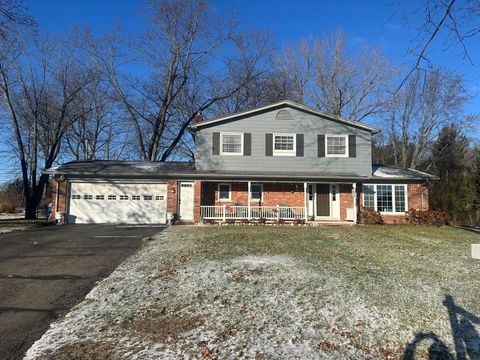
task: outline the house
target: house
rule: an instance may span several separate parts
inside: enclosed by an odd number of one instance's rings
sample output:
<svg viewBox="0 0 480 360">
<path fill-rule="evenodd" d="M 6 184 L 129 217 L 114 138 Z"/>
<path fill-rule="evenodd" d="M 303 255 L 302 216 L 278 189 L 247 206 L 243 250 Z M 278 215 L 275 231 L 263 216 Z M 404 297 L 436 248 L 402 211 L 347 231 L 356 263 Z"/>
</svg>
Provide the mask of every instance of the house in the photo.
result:
<svg viewBox="0 0 480 360">
<path fill-rule="evenodd" d="M 127 161 L 73 161 L 45 171 L 53 176 L 54 190 L 53 194 L 54 216 L 63 213 L 65 223 L 165 223 L 174 215 L 183 222 L 218 221 L 250 219 L 285 220 L 303 219 L 310 221 L 356 222 L 360 208 L 370 208 L 381 212 L 386 222 L 402 222 L 408 209 L 428 209 L 428 182 L 436 178 L 432 175 L 403 167 L 372 164 L 372 137 L 381 131 L 377 128 L 324 113 L 290 101 L 282 102 L 206 121 L 199 119 L 190 127 L 195 132 L 196 154 L 195 163 L 175 162 L 166 163 Z"/>
</svg>

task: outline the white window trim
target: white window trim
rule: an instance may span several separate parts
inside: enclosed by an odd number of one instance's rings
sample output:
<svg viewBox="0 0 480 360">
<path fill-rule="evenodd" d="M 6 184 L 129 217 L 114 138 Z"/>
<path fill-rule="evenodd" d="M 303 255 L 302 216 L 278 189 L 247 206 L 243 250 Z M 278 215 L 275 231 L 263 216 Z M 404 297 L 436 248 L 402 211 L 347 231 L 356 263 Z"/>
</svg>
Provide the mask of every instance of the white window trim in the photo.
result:
<svg viewBox="0 0 480 360">
<path fill-rule="evenodd" d="M 217 186 L 217 200 L 221 202 L 227 202 L 231 201 L 232 195 L 232 185 L 229 183 L 219 183 Z M 220 186 L 228 186 L 229 188 L 229 198 L 227 199 L 220 199 Z"/>
<path fill-rule="evenodd" d="M 378 212 L 377 199 L 377 185 L 382 185 L 391 186 L 392 188 L 392 209 L 395 211 L 390 212 L 381 212 L 382 215 L 404 215 L 408 210 L 409 209 L 408 204 L 408 185 L 406 184 L 369 184 L 371 183 L 365 185 L 373 185 L 374 189 L 373 188 L 374 194 L 374 210 Z M 395 209 L 396 209 L 395 198 L 395 186 L 403 186 L 404 188 L 405 204 L 405 211 L 403 212 L 396 212 Z M 364 193 L 362 189 L 362 207 L 364 207 Z"/>
<path fill-rule="evenodd" d="M 244 150 L 244 133 L 238 132 L 221 132 L 220 135 L 220 155 L 223 156 L 243 156 Z M 241 148 L 239 153 L 223 152 L 223 139 L 224 135 L 240 135 L 241 141 Z"/>
<path fill-rule="evenodd" d="M 272 152 L 274 156 L 296 156 L 296 134 L 288 133 L 275 133 L 273 134 L 272 143 Z M 293 137 L 293 149 L 291 150 L 276 150 L 275 147 L 275 137 L 277 137 L 278 136 L 289 136 Z"/>
<path fill-rule="evenodd" d="M 348 135 L 344 134 L 326 134 L 325 137 L 325 157 L 344 158 L 349 157 L 349 142 Z M 328 154 L 328 138 L 331 137 L 343 137 L 345 138 L 346 148 L 345 154 L 342 155 L 338 154 Z"/>
<path fill-rule="evenodd" d="M 253 184 L 252 182 L 250 189 L 250 201 L 258 202 L 259 201 L 263 201 L 263 184 L 259 184 L 257 183 Z M 254 199 L 252 196 L 252 187 L 254 186 L 260 186 L 261 190 L 261 198 L 259 199 Z"/>
</svg>

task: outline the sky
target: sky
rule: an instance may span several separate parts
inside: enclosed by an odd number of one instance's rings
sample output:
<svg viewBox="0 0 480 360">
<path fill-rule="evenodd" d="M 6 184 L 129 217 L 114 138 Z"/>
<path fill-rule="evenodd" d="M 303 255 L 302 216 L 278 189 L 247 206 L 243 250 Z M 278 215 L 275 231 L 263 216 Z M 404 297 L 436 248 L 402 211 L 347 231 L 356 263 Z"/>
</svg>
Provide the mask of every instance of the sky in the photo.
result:
<svg viewBox="0 0 480 360">
<path fill-rule="evenodd" d="M 346 35 L 349 48 L 353 51 L 358 50 L 365 43 L 381 47 L 394 64 L 407 68 L 414 62 L 414 57 L 408 54 L 408 50 L 417 33 L 413 24 L 406 23 L 405 14 L 415 23 L 422 19 L 415 16 L 422 1 L 394 0 L 353 0 L 345 1 L 294 0 L 212 0 L 214 11 L 220 15 L 234 12 L 243 29 L 256 28 L 265 29 L 272 33 L 275 43 L 279 47 L 294 43 L 301 38 L 319 37 L 328 32 L 341 28 Z M 96 33 L 108 32 L 114 26 L 118 24 L 124 34 L 134 36 L 144 29 L 139 8 L 142 1 L 132 0 L 24 0 L 29 12 L 37 21 L 39 28 L 54 33 L 68 33 L 72 26 L 89 27 Z M 443 48 L 442 37 L 433 45 L 428 55 L 433 64 L 445 67 L 464 74 L 466 87 L 473 99 L 466 106 L 466 112 L 480 113 L 480 53 L 479 41 L 468 43 L 473 58 L 479 65 L 472 65 L 464 58 L 458 48 L 447 50 Z M 4 169 L 0 174 L 0 182 L 9 176 Z"/>
</svg>

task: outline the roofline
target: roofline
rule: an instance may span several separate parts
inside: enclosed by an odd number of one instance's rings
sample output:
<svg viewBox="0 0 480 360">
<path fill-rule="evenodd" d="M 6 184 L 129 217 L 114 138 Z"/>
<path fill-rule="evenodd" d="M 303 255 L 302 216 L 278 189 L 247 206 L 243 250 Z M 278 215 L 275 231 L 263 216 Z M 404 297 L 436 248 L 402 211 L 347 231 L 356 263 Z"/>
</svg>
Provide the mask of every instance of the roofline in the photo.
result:
<svg viewBox="0 0 480 360">
<path fill-rule="evenodd" d="M 357 122 L 338 116 L 326 113 L 292 101 L 288 100 L 284 100 L 275 103 L 241 112 L 215 118 L 210 120 L 204 121 L 191 125 L 190 128 L 199 128 L 213 124 L 231 119 L 238 117 L 247 115 L 258 112 L 263 110 L 267 110 L 276 107 L 280 105 L 287 105 L 293 108 L 304 111 L 336 121 L 372 132 L 373 134 L 377 134 L 381 131 L 379 128 Z"/>
</svg>

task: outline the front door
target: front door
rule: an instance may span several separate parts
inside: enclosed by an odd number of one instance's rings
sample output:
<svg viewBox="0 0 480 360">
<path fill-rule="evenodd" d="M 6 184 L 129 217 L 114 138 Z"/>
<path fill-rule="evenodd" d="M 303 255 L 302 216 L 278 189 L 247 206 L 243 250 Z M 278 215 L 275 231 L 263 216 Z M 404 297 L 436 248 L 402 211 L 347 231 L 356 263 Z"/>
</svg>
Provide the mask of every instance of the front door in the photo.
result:
<svg viewBox="0 0 480 360">
<path fill-rule="evenodd" d="M 330 188 L 329 184 L 316 184 L 316 217 L 330 217 Z"/>
<path fill-rule="evenodd" d="M 194 221 L 194 182 L 181 182 L 180 185 L 179 208 L 179 216 L 180 220 L 189 221 Z"/>
</svg>

